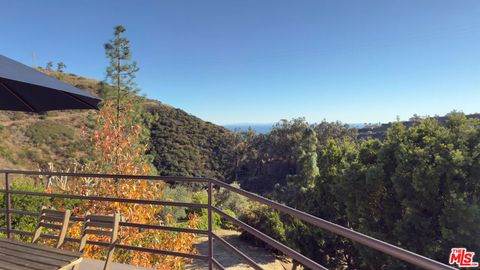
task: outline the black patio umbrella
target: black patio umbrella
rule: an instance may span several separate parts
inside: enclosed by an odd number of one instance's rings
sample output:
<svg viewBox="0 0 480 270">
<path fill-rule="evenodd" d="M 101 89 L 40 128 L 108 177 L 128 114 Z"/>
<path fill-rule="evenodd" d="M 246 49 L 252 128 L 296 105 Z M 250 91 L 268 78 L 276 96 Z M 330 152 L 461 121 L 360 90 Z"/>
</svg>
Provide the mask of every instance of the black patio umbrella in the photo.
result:
<svg viewBox="0 0 480 270">
<path fill-rule="evenodd" d="M 0 110 L 34 112 L 39 113 L 54 110 L 79 109 L 98 109 L 98 105 L 101 100 L 97 97 L 77 88 L 53 78 L 32 68 L 1 55 L 0 56 Z"/>
</svg>

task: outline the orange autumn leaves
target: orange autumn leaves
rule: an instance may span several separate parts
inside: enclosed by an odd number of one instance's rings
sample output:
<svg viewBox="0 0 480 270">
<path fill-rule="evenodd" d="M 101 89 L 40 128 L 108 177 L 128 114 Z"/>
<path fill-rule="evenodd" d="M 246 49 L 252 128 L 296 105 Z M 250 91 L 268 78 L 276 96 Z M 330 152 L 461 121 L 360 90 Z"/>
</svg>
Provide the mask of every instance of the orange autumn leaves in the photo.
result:
<svg viewBox="0 0 480 270">
<path fill-rule="evenodd" d="M 117 115 L 116 106 L 108 100 L 99 113 L 97 120 L 97 129 L 92 132 L 85 129 L 84 133 L 92 146 L 92 152 L 95 162 L 89 166 L 88 170 L 108 174 L 137 175 L 148 175 L 152 173 L 152 167 L 145 155 L 147 148 L 143 138 L 144 127 L 135 118 L 135 109 L 131 102 L 124 104 L 119 118 Z M 74 186 L 72 191 L 81 195 L 149 200 L 162 200 L 164 184 L 157 181 L 134 180 L 128 179 L 83 179 L 79 184 Z M 143 230 L 136 228 L 122 226 L 119 235 L 121 240 L 119 244 L 187 253 L 192 253 L 195 239 L 194 234 L 179 233 L 157 230 Z M 160 214 L 162 207 L 157 205 L 132 204 L 108 202 L 89 201 L 73 209 L 75 215 L 82 216 L 86 213 L 109 215 L 115 212 L 120 213 L 124 222 L 144 224 L 171 225 L 172 217 L 162 218 Z M 114 261 L 146 267 L 154 267 L 158 269 L 182 269 L 185 263 L 184 259 L 175 257 L 121 250 L 117 249 Z M 101 258 L 105 251 L 103 247 L 88 245 L 86 251 L 86 257 Z M 192 215 L 186 225 L 190 228 L 198 228 L 198 220 L 196 216 Z M 80 225 L 72 228 L 71 233 L 77 238 L 80 234 Z M 90 236 L 90 240 L 99 241 L 109 240 L 97 236 Z"/>
<path fill-rule="evenodd" d="M 121 113 L 117 116 L 116 107 L 111 101 L 107 101 L 102 108 L 97 119 L 97 125 L 99 128 L 92 133 L 90 140 L 94 147 L 94 152 L 92 153 L 100 163 L 97 164 L 97 169 L 103 172 L 110 173 L 136 175 L 146 175 L 151 173 L 152 166 L 147 162 L 145 154 L 147 150 L 147 146 L 144 142 L 144 127 L 136 118 L 134 105 L 130 103 L 123 104 Z"/>
</svg>

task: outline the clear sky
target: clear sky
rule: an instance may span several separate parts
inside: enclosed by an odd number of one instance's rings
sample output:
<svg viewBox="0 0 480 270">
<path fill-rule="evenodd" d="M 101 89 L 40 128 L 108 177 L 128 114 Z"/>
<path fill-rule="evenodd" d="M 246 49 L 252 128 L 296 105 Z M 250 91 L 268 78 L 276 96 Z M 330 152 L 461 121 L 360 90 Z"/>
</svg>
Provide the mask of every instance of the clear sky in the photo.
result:
<svg viewBox="0 0 480 270">
<path fill-rule="evenodd" d="M 68 72 L 103 80 L 107 63 L 102 46 L 112 35 L 114 24 L 124 24 L 132 44 L 133 56 L 141 68 L 137 81 L 144 94 L 218 124 L 245 123 L 268 123 L 303 116 L 310 122 L 340 120 L 347 123 L 382 122 L 394 121 L 397 116 L 404 120 L 416 113 L 420 115 L 442 115 L 454 109 L 467 113 L 480 112 L 480 0 L 398 0 L 394 1 L 290 0 L 235 0 L 107 1 L 15 0 L 1 2 L 0 29 L 0 54 L 31 65 L 34 50 L 37 65 L 44 66 L 49 60 L 66 62 Z"/>
</svg>

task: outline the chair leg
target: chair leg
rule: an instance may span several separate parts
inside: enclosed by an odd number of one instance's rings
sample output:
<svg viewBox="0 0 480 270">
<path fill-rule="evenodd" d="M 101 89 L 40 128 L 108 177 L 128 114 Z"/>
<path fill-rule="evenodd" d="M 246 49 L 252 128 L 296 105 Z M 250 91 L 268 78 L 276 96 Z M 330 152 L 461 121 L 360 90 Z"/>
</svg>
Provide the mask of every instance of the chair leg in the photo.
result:
<svg viewBox="0 0 480 270">
<path fill-rule="evenodd" d="M 118 234 L 120 218 L 120 214 L 116 213 L 115 215 L 114 213 L 114 219 L 112 231 L 112 235 L 111 244 L 108 251 L 106 261 L 104 268 L 104 270 L 109 270 L 109 269 L 113 255 L 114 255 L 115 246 L 117 243 L 119 239 L 118 238 Z"/>
<path fill-rule="evenodd" d="M 113 246 L 111 246 L 108 251 L 106 260 L 103 270 L 109 270 L 110 268 L 111 261 L 114 253 L 115 247 Z"/>
</svg>

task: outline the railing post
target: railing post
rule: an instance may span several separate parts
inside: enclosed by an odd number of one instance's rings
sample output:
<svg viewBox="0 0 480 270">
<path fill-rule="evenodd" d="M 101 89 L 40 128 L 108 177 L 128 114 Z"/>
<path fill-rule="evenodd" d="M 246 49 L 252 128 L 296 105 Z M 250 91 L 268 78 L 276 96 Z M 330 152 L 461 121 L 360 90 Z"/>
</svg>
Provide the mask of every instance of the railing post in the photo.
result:
<svg viewBox="0 0 480 270">
<path fill-rule="evenodd" d="M 114 183 L 115 191 L 114 191 L 116 196 L 119 197 L 119 178 L 117 177 L 114 178 Z"/>
<path fill-rule="evenodd" d="M 208 265 L 209 270 L 213 270 L 213 239 L 212 218 L 212 182 L 209 178 L 208 183 L 208 254 L 209 258 Z"/>
<path fill-rule="evenodd" d="M 5 215 L 6 221 L 6 228 L 7 238 L 11 238 L 11 197 L 10 190 L 9 177 L 9 173 L 5 173 L 5 199 L 6 211 Z"/>
</svg>

